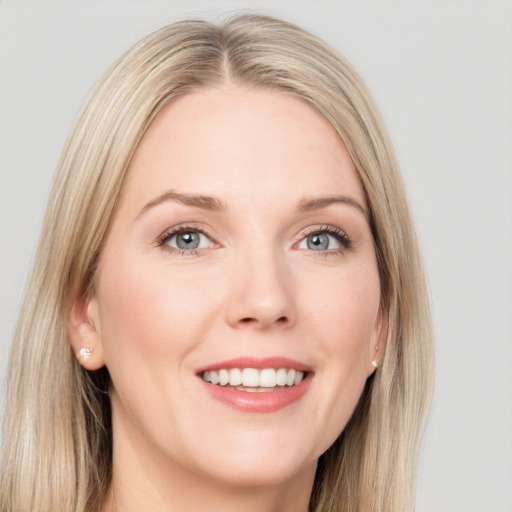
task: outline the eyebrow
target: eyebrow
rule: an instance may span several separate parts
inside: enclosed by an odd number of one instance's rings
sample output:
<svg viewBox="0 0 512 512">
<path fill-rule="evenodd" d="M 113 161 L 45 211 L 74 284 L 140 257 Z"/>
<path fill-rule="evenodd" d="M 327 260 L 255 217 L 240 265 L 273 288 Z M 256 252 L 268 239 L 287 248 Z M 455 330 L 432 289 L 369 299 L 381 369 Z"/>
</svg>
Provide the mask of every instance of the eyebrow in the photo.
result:
<svg viewBox="0 0 512 512">
<path fill-rule="evenodd" d="M 219 212 L 226 210 L 226 206 L 222 200 L 209 196 L 195 194 L 181 193 L 171 190 L 170 190 L 150 201 L 142 208 L 137 217 L 139 217 L 150 209 L 164 202 L 173 201 L 186 205 L 212 211 Z"/>
<path fill-rule="evenodd" d="M 227 210 L 225 203 L 220 199 L 210 196 L 178 192 L 170 190 L 153 199 L 142 208 L 137 217 L 139 217 L 152 208 L 164 202 L 173 201 L 186 205 L 216 212 L 222 212 Z M 354 199 L 347 196 L 339 195 L 335 196 L 307 199 L 303 199 L 298 202 L 297 211 L 302 212 L 306 212 L 318 210 L 329 206 L 333 204 L 342 204 L 354 207 L 364 215 L 367 220 L 369 217 L 369 212 L 358 202 Z"/>
<path fill-rule="evenodd" d="M 369 213 L 367 209 L 362 206 L 359 202 L 352 198 L 347 196 L 339 195 L 340 196 L 324 197 L 301 200 L 298 204 L 298 211 L 303 212 L 308 212 L 324 208 L 333 204 L 343 204 L 354 207 L 364 215 L 366 219 L 369 219 Z"/>
</svg>

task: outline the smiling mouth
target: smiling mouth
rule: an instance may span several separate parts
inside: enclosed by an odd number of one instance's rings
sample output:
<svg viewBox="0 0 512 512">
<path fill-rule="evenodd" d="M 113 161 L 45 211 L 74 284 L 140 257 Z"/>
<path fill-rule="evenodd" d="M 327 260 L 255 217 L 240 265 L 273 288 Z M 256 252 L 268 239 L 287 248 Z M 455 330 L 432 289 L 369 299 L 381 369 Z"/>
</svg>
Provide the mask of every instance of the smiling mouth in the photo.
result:
<svg viewBox="0 0 512 512">
<path fill-rule="evenodd" d="M 288 368 L 265 368 L 261 369 L 249 368 L 224 368 L 216 370 L 208 370 L 200 373 L 201 378 L 206 382 L 221 387 L 229 387 L 240 391 L 253 392 L 264 392 L 296 386 L 302 382 L 308 374 L 302 371 Z"/>
</svg>

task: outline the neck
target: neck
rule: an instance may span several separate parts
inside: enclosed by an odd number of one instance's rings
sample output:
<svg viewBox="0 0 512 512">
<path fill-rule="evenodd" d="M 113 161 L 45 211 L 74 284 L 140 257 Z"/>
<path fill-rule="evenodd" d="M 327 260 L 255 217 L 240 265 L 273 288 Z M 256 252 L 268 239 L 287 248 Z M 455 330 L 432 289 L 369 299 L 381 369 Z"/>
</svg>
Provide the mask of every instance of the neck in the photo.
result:
<svg viewBox="0 0 512 512">
<path fill-rule="evenodd" d="M 123 431 L 119 432 L 114 421 L 113 471 L 111 484 L 101 512 L 138 512 L 142 510 L 150 510 L 154 512 L 188 512 L 192 510 L 207 510 L 211 512 L 290 512 L 307 512 L 316 469 L 316 462 L 304 468 L 285 481 L 275 482 L 236 483 L 219 480 L 204 474 L 199 474 L 175 462 L 151 447 L 145 439 L 134 439 L 134 432 L 127 432 L 124 427 L 120 427 Z"/>
<path fill-rule="evenodd" d="M 192 510 L 207 510 L 211 512 L 269 512 L 308 512 L 311 484 L 307 485 L 269 486 L 249 488 L 239 488 L 216 483 L 200 482 L 196 479 L 192 482 L 182 477 L 176 480 L 169 480 L 165 487 L 160 487 L 153 482 L 146 482 L 139 480 L 135 483 L 121 477 L 114 478 L 102 512 L 128 512 L 144 510 L 150 510 L 154 512 L 188 512 Z"/>
</svg>

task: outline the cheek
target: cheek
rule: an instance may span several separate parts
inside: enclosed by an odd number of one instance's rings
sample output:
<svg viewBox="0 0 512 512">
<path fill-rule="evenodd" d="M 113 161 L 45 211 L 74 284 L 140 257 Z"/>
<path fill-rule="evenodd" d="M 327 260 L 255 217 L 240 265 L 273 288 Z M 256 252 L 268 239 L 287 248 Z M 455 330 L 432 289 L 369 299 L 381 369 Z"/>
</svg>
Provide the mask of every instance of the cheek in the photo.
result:
<svg viewBox="0 0 512 512">
<path fill-rule="evenodd" d="M 135 425 L 138 430 L 153 432 L 153 437 L 158 438 L 163 433 L 154 429 L 159 425 L 179 425 L 185 397 L 191 404 L 195 398 L 185 384 L 193 366 L 191 355 L 206 337 L 212 323 L 216 317 L 219 298 L 211 293 L 211 280 L 198 279 L 194 286 L 190 286 L 190 279 L 186 282 L 185 275 L 161 263 L 153 265 L 141 261 L 117 258 L 114 265 L 107 265 L 107 259 L 98 280 L 98 290 L 101 332 L 105 356 L 105 362 L 110 374 L 114 393 L 110 393 L 115 414 L 130 419 L 122 421 L 124 425 Z"/>
<path fill-rule="evenodd" d="M 319 330 L 320 337 L 326 345 L 326 349 L 334 356 L 350 353 L 355 357 L 368 355 L 369 343 L 376 332 L 380 303 L 380 285 L 377 271 L 372 268 L 363 267 L 354 269 L 348 268 L 323 280 L 317 280 L 314 290 L 309 301 L 308 315 Z M 351 357 L 346 362 L 355 359 Z"/>
<path fill-rule="evenodd" d="M 377 326 L 380 302 L 380 287 L 377 272 L 344 272 L 324 286 L 328 290 L 316 295 L 316 300 L 311 300 L 310 317 L 317 329 L 318 349 L 319 358 L 318 367 L 324 369 L 318 375 L 315 384 L 318 388 L 316 410 L 316 427 L 322 440 L 320 453 L 331 445 L 345 427 L 358 402 L 370 371 L 370 359 L 372 352 L 372 344 L 378 331 Z"/>
<path fill-rule="evenodd" d="M 101 320 L 101 331 L 107 366 L 112 371 L 116 367 L 121 370 L 135 366 L 141 369 L 143 361 L 155 367 L 162 366 L 176 366 L 183 360 L 183 356 L 194 348 L 202 339 L 215 317 L 217 299 L 211 292 L 211 280 L 196 279 L 193 287 L 178 273 L 161 265 L 142 265 L 137 262 L 117 260 L 115 265 L 105 265 L 99 284 L 99 289 Z"/>
</svg>

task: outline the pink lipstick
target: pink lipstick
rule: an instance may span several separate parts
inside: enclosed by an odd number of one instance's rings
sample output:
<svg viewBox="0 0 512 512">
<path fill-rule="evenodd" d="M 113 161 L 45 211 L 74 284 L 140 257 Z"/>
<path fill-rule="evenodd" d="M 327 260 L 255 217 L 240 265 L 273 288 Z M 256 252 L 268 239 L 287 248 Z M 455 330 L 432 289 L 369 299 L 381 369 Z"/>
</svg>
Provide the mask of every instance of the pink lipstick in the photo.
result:
<svg viewBox="0 0 512 512">
<path fill-rule="evenodd" d="M 300 399 L 307 391 L 313 377 L 312 368 L 297 361 L 288 358 L 278 357 L 265 358 L 243 357 L 217 363 L 198 369 L 196 373 L 202 379 L 202 384 L 208 393 L 215 399 L 241 411 L 250 412 L 275 412 L 287 406 Z"/>
</svg>

